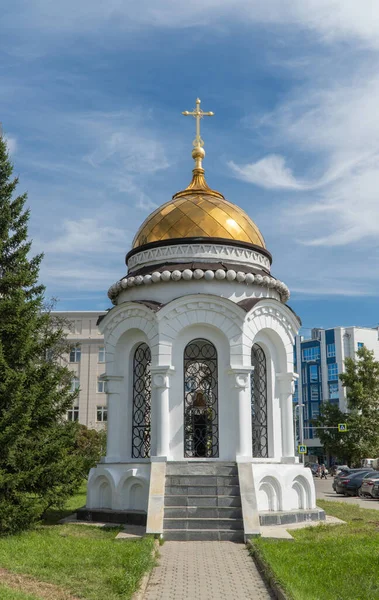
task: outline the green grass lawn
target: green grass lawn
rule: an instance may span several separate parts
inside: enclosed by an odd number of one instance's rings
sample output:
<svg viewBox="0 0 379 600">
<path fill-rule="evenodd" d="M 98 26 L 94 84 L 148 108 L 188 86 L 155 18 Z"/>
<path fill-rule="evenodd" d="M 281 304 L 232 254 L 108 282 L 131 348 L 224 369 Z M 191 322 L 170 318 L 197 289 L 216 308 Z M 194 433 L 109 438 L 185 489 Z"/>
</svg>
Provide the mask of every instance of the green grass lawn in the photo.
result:
<svg viewBox="0 0 379 600">
<path fill-rule="evenodd" d="M 69 501 L 69 505 L 65 511 L 50 511 L 45 522 L 35 529 L 18 535 L 0 538 L 0 566 L 12 572 L 31 576 L 43 582 L 52 583 L 76 595 L 89 600 L 124 600 L 129 599 L 138 586 L 143 574 L 153 566 L 152 550 L 154 542 L 151 537 L 129 541 L 115 540 L 118 530 L 114 528 L 102 529 L 98 527 L 68 524 L 64 525 L 52 524 L 63 515 L 84 504 L 82 492 Z M 0 600 L 35 600 L 32 594 L 19 595 L 11 590 L 3 592 L 0 587 Z"/>
<path fill-rule="evenodd" d="M 37 596 L 17 591 L 0 584 L 0 596 L 1 600 L 40 600 Z"/>
<path fill-rule="evenodd" d="M 321 525 L 291 532 L 295 540 L 281 540 L 259 539 L 254 540 L 254 545 L 271 568 L 276 580 L 280 583 L 291 599 L 296 600 L 373 600 L 379 598 L 379 514 L 377 510 L 362 509 L 358 506 L 318 500 L 318 504 L 328 514 L 346 521 L 345 525 Z"/>
</svg>

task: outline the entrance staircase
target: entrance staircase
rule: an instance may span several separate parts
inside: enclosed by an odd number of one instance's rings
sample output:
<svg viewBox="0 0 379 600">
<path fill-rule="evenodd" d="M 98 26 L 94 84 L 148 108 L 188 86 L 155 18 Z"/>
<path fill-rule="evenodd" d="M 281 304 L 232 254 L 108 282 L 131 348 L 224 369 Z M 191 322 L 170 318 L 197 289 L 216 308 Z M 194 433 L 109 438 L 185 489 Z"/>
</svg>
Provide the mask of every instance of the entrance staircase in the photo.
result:
<svg viewBox="0 0 379 600">
<path fill-rule="evenodd" d="M 164 508 L 163 535 L 165 540 L 190 541 L 244 541 L 244 533 L 238 473 L 237 464 L 232 462 L 212 462 L 190 461 L 188 462 L 168 462 L 166 473 Z"/>
</svg>

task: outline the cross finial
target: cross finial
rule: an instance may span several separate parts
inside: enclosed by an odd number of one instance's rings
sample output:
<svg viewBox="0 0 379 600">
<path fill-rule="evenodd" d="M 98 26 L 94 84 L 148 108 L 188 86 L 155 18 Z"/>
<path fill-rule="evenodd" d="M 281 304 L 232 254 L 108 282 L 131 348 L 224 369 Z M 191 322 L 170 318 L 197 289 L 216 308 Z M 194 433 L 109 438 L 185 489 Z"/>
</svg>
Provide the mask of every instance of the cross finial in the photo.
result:
<svg viewBox="0 0 379 600">
<path fill-rule="evenodd" d="M 203 148 L 204 142 L 201 137 L 200 132 L 200 120 L 205 116 L 214 116 L 214 113 L 210 111 L 205 113 L 200 107 L 201 101 L 198 97 L 196 100 L 196 108 L 191 111 L 186 111 L 182 112 L 183 115 L 188 116 L 193 116 L 196 120 L 196 136 L 193 142 L 194 149 L 192 155 L 196 163 L 195 168 L 202 168 L 202 160 L 205 156 L 205 152 Z"/>
</svg>

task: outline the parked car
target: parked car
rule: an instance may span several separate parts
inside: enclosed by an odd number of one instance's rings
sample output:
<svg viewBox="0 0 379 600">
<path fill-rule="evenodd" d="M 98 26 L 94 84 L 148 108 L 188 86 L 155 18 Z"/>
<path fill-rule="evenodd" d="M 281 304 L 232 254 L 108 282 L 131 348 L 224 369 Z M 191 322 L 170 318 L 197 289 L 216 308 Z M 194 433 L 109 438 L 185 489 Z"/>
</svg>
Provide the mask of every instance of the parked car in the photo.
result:
<svg viewBox="0 0 379 600">
<path fill-rule="evenodd" d="M 332 486 L 336 493 L 342 493 L 342 489 L 340 492 L 337 492 L 337 485 L 338 485 L 341 478 L 345 477 L 351 472 L 358 472 L 362 470 L 363 469 L 351 469 L 348 467 L 344 466 L 336 475 L 334 478 Z"/>
<path fill-rule="evenodd" d="M 339 494 L 338 489 L 341 489 L 343 494 L 346 496 L 351 495 L 349 496 L 354 496 L 358 495 L 358 491 L 362 484 L 364 477 L 372 470 L 365 470 L 354 473 L 350 473 L 346 476 L 340 479 L 339 484 L 337 484 L 337 492 Z"/>
<path fill-rule="evenodd" d="M 371 494 L 373 498 L 378 498 L 379 500 L 379 480 L 376 480 L 374 484 L 372 489 Z"/>
<path fill-rule="evenodd" d="M 358 493 L 360 497 L 374 497 L 372 493 L 373 491 L 374 484 L 379 483 L 379 472 L 375 471 L 370 473 L 369 473 L 363 478 L 361 487 L 359 488 Z"/>
<path fill-rule="evenodd" d="M 336 470 L 335 475 L 337 475 L 343 471 L 347 471 L 346 472 L 350 471 L 350 469 L 348 465 L 336 465 Z"/>
<path fill-rule="evenodd" d="M 310 469 L 313 475 L 317 475 L 317 472 L 319 465 L 318 463 L 307 463 L 306 462 L 305 467 L 311 468 Z"/>
</svg>

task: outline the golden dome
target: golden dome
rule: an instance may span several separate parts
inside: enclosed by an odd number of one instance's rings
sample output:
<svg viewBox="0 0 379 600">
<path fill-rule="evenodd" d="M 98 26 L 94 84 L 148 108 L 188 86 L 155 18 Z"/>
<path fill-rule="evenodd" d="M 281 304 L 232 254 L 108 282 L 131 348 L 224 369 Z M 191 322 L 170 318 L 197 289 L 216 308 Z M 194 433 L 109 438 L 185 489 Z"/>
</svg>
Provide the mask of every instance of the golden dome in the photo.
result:
<svg viewBox="0 0 379 600">
<path fill-rule="evenodd" d="M 201 101 L 197 97 L 196 108 L 192 111 L 185 111 L 181 114 L 196 117 L 196 137 L 193 144 L 192 156 L 195 162 L 192 181 L 186 189 L 175 194 L 171 200 L 154 211 L 143 223 L 139 229 L 133 241 L 133 250 L 145 244 L 167 240 L 191 238 L 215 238 L 245 242 L 265 248 L 265 242 L 257 226 L 242 209 L 226 200 L 222 194 L 210 188 L 205 181 L 202 161 L 205 157 L 204 144 L 200 134 L 200 120 L 205 116 L 214 116 L 214 112 L 203 112 L 200 108 Z"/>
<path fill-rule="evenodd" d="M 174 195 L 172 199 L 154 211 L 143 223 L 139 229 L 133 241 L 133 249 L 148 243 L 174 239 L 197 238 L 219 238 L 250 243 L 265 248 L 265 243 L 262 235 L 256 225 L 242 209 L 226 200 L 220 193 L 210 189 L 204 178 L 204 169 L 194 168 L 192 181 L 188 188 Z"/>
</svg>

